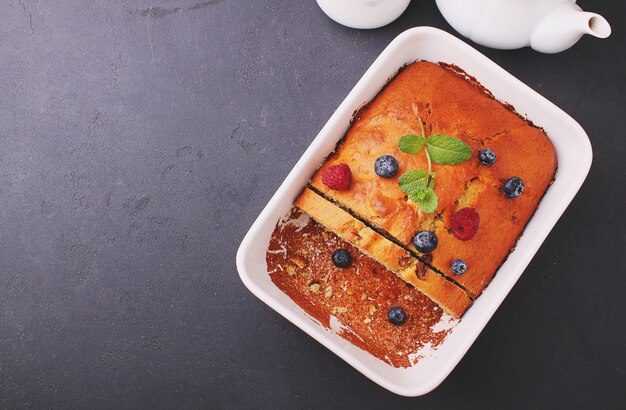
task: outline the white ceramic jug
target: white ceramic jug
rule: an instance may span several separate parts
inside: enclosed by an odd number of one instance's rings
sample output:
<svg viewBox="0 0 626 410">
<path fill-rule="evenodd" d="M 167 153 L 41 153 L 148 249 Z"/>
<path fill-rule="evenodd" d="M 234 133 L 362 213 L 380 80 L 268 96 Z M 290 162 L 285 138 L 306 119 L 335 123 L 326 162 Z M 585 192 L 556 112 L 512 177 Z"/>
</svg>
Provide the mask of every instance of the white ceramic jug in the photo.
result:
<svg viewBox="0 0 626 410">
<path fill-rule="evenodd" d="M 437 5 L 445 18 L 457 31 L 475 42 L 489 47 L 501 49 L 513 49 L 527 46 L 544 53 L 555 53 L 563 51 L 571 47 L 586 33 L 599 38 L 607 38 L 611 33 L 611 27 L 603 17 L 595 13 L 583 12 L 574 0 L 436 0 Z"/>
</svg>

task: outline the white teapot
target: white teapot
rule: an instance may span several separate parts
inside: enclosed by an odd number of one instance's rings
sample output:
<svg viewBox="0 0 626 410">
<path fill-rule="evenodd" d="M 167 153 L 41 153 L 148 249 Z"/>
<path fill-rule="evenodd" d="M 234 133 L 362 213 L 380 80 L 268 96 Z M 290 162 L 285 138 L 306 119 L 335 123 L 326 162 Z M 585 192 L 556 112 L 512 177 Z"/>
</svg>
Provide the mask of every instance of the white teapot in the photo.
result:
<svg viewBox="0 0 626 410">
<path fill-rule="evenodd" d="M 390 23 L 399 17 L 409 5 L 410 0 L 317 0 L 318 5 L 333 20 L 347 27 L 362 29 L 369 29 L 381 27 Z"/>
<path fill-rule="evenodd" d="M 489 47 L 501 49 L 513 49 L 527 46 L 544 53 L 555 53 L 563 51 L 571 47 L 586 33 L 599 38 L 607 38 L 611 33 L 611 27 L 603 17 L 594 13 L 585 12 L 576 4 L 576 0 L 436 0 L 437 5 L 445 18 L 457 31 L 475 42 Z"/>
</svg>

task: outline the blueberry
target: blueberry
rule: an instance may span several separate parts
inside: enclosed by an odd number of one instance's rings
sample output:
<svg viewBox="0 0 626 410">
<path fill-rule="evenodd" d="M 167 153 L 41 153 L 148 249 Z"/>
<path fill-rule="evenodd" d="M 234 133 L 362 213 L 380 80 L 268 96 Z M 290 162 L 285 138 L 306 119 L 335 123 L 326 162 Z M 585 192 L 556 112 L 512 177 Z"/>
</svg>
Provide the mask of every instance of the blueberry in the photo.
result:
<svg viewBox="0 0 626 410">
<path fill-rule="evenodd" d="M 374 168 L 377 175 L 383 178 L 392 178 L 397 174 L 399 167 L 397 160 L 393 156 L 389 155 L 385 155 L 376 159 Z"/>
<path fill-rule="evenodd" d="M 454 274 L 459 275 L 463 274 L 467 269 L 467 266 L 464 260 L 460 259 L 455 259 L 451 264 L 451 269 Z"/>
<path fill-rule="evenodd" d="M 431 231 L 427 230 L 422 230 L 417 233 L 413 239 L 413 244 L 417 250 L 423 253 L 429 253 L 435 250 L 438 244 L 438 239 L 435 233 Z"/>
<path fill-rule="evenodd" d="M 335 266 L 341 268 L 346 268 L 350 266 L 352 262 L 352 258 L 349 252 L 343 249 L 339 249 L 335 251 L 334 251 L 332 255 L 332 260 Z"/>
<path fill-rule="evenodd" d="M 395 325 L 399 325 L 403 324 L 406 320 L 406 315 L 403 309 L 399 307 L 391 307 L 388 311 L 387 316 L 388 320 L 393 324 Z"/>
<path fill-rule="evenodd" d="M 494 151 L 488 148 L 487 149 L 481 150 L 478 155 L 479 157 L 479 161 L 483 164 L 489 166 L 493 165 L 496 161 L 496 155 Z"/>
<path fill-rule="evenodd" d="M 517 177 L 512 177 L 507 180 L 504 184 L 503 190 L 505 195 L 510 198 L 516 198 L 522 194 L 524 189 L 524 184 L 523 180 Z"/>
</svg>

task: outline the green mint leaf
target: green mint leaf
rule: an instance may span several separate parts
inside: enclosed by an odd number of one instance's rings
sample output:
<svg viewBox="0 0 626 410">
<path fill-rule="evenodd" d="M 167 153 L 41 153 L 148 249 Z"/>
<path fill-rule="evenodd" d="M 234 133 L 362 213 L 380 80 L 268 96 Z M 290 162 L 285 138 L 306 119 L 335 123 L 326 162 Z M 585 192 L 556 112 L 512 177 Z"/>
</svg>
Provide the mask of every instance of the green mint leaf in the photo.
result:
<svg viewBox="0 0 626 410">
<path fill-rule="evenodd" d="M 398 178 L 398 182 L 402 191 L 408 195 L 414 193 L 418 188 L 434 188 L 434 182 L 435 174 L 431 172 L 431 178 L 430 182 L 429 187 L 426 186 L 428 179 L 428 175 L 427 171 L 422 169 L 417 170 L 409 171 L 403 174 Z"/>
<path fill-rule="evenodd" d="M 437 134 L 430 136 L 426 141 L 428 153 L 433 163 L 444 165 L 454 165 L 463 162 L 471 157 L 472 151 L 469 145 L 459 139 L 445 135 Z"/>
<path fill-rule="evenodd" d="M 405 135 L 399 138 L 398 145 L 400 151 L 410 154 L 417 154 L 422 148 L 426 140 L 423 136 L 415 135 Z"/>
<path fill-rule="evenodd" d="M 417 203 L 425 198 L 426 195 L 428 190 L 429 189 L 424 186 L 419 186 L 409 191 L 407 194 L 410 200 Z"/>
<path fill-rule="evenodd" d="M 405 185 L 419 181 L 423 179 L 424 181 L 424 186 L 426 183 L 427 171 L 423 169 L 418 169 L 403 173 L 398 179 L 398 183 L 399 183 L 401 187 Z"/>
<path fill-rule="evenodd" d="M 438 198 L 435 192 L 432 188 L 426 188 L 423 198 L 416 201 L 419 206 L 421 210 L 427 213 L 432 213 L 436 210 L 438 203 Z"/>
</svg>

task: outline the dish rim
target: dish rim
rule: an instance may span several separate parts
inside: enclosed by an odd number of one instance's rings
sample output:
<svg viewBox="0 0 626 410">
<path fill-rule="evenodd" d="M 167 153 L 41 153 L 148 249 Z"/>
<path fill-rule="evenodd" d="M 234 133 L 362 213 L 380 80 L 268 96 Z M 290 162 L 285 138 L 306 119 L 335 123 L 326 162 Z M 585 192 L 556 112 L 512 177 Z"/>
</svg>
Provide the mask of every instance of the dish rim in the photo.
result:
<svg viewBox="0 0 626 410">
<path fill-rule="evenodd" d="M 400 34 L 384 49 L 341 103 L 297 162 L 255 221 L 242 241 L 237 253 L 236 261 L 240 278 L 247 288 L 262 301 L 373 381 L 386 389 L 403 396 L 417 396 L 425 394 L 437 387 L 450 373 L 469 349 L 528 265 L 543 242 L 581 187 L 590 169 L 593 156 L 590 140 L 580 125 L 566 113 L 474 48 L 445 31 L 431 27 L 415 27 Z M 310 320 L 305 320 L 298 305 L 287 307 L 280 296 L 273 295 L 257 283 L 250 271 L 251 255 L 259 246 L 259 238 L 268 236 L 262 232 L 269 224 L 276 225 L 276 210 L 281 207 L 280 203 L 297 184 L 299 192 L 305 186 L 301 184 L 302 174 L 306 173 L 306 182 L 311 178 L 311 161 L 337 132 L 337 128 L 345 128 L 345 116 L 350 115 L 368 100 L 359 102 L 355 98 L 373 85 L 372 80 L 384 70 L 383 66 L 396 55 L 402 55 L 403 47 L 421 38 L 425 40 L 435 40 L 459 54 L 459 58 L 470 59 L 475 64 L 495 74 L 511 87 L 511 95 L 537 102 L 549 111 L 554 121 L 560 122 L 571 129 L 578 155 L 578 166 L 576 175 L 567 174 L 567 186 L 562 181 L 566 176 L 557 169 L 554 182 L 540 203 L 540 207 L 548 195 L 554 196 L 554 185 L 559 184 L 559 198 L 552 200 L 558 206 L 549 209 L 539 208 L 523 232 L 521 242 L 532 223 L 539 237 L 523 241 L 524 247 L 518 245 L 498 271 L 496 277 L 474 304 L 440 347 L 440 351 L 454 333 L 466 334 L 462 342 L 458 342 L 447 357 L 440 355 L 433 360 L 437 363 L 436 372 L 424 382 L 409 384 L 400 383 L 372 370 L 372 366 L 350 349 L 319 328 L 321 324 L 305 313 Z M 507 98 L 486 85 L 484 79 L 466 67 L 458 65 L 492 92 L 499 101 L 510 102 L 511 98 Z M 563 155 L 570 155 L 567 151 L 559 150 L 554 143 L 560 166 Z M 385 84 L 377 83 L 374 97 Z M 502 278 L 502 269 L 513 261 L 507 268 L 506 278 Z M 535 227 L 539 219 L 546 224 Z M 262 263 L 269 280 L 264 257 Z M 264 253 L 267 248 L 267 241 L 262 241 L 264 248 Z M 544 125 L 531 118 L 539 127 Z M 516 110 L 521 107 L 514 103 Z M 344 130 L 336 141 L 344 135 Z"/>
</svg>

